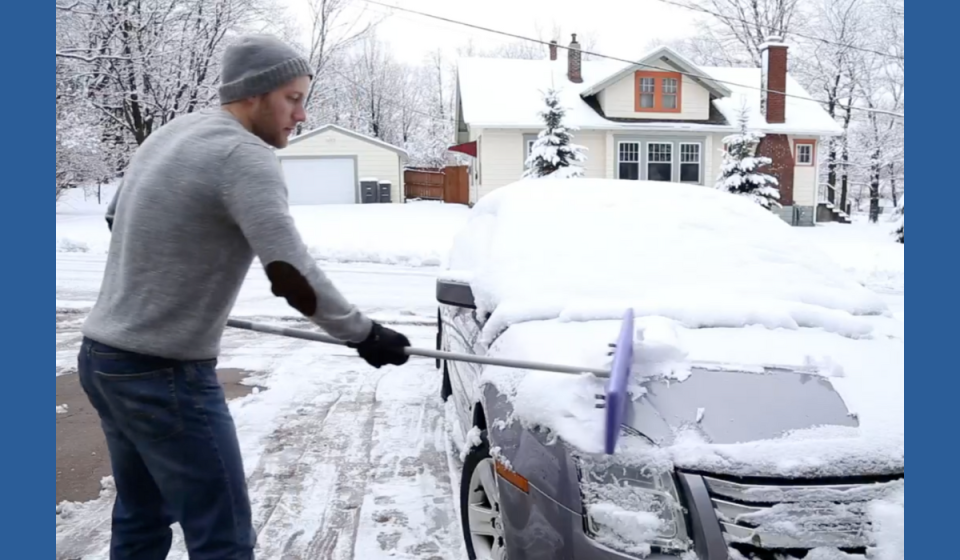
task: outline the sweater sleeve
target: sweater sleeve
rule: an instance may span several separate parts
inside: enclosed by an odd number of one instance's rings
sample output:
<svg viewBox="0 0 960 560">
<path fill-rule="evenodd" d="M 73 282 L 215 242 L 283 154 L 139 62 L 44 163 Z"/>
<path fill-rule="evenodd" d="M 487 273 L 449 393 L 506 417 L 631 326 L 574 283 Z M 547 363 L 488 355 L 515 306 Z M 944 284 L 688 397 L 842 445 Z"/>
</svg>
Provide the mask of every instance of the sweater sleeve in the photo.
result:
<svg viewBox="0 0 960 560">
<path fill-rule="evenodd" d="M 227 211 L 238 226 L 261 262 L 271 283 L 273 295 L 284 298 L 292 307 L 333 336 L 348 342 L 362 342 L 368 335 L 372 326 L 370 319 L 349 303 L 317 265 L 310 255 L 289 211 L 286 185 L 276 156 L 267 147 L 249 143 L 237 145 L 225 161 L 221 190 Z"/>
</svg>

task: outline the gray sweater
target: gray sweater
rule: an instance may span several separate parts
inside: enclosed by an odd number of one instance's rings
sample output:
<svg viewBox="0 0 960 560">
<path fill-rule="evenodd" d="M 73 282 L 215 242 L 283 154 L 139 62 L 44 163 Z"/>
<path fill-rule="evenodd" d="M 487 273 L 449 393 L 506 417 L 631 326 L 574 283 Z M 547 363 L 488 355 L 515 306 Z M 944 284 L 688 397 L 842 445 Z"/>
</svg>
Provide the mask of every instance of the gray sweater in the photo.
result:
<svg viewBox="0 0 960 560">
<path fill-rule="evenodd" d="M 133 352 L 180 360 L 204 360 L 219 357 L 221 335 L 255 256 L 262 262 L 275 295 L 285 298 L 291 306 L 335 337 L 352 342 L 362 341 L 371 330 L 371 321 L 347 301 L 312 260 L 289 213 L 286 187 L 277 157 L 267 144 L 245 129 L 232 115 L 218 108 L 179 117 L 153 133 L 138 149 L 106 214 L 113 233 L 100 295 L 82 330 L 85 336 L 102 343 Z"/>
</svg>

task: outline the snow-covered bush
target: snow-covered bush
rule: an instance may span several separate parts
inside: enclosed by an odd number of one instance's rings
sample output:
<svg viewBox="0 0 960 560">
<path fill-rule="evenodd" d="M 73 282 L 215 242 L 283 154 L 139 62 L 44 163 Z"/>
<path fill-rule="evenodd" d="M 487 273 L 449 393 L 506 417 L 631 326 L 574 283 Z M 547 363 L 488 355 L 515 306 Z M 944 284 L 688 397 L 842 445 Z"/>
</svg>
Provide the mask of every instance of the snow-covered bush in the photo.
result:
<svg viewBox="0 0 960 560">
<path fill-rule="evenodd" d="M 548 177 L 565 179 L 585 176 L 581 165 L 586 159 L 585 152 L 587 148 L 572 143 L 571 129 L 576 131 L 576 127 L 566 126 L 563 121 L 566 111 L 560 104 L 557 90 L 549 89 L 544 97 L 546 108 L 539 113 L 544 120 L 546 127 L 539 134 L 526 161 L 527 168 L 523 174 L 523 178 L 537 178 Z"/>
<path fill-rule="evenodd" d="M 778 179 L 760 170 L 773 162 L 770 158 L 754 155 L 756 147 L 763 135 L 748 130 L 748 118 L 745 108 L 739 117 L 740 132 L 723 138 L 725 151 L 720 175 L 717 180 L 715 187 L 720 190 L 749 197 L 765 208 L 780 207 L 779 198 Z"/>
</svg>

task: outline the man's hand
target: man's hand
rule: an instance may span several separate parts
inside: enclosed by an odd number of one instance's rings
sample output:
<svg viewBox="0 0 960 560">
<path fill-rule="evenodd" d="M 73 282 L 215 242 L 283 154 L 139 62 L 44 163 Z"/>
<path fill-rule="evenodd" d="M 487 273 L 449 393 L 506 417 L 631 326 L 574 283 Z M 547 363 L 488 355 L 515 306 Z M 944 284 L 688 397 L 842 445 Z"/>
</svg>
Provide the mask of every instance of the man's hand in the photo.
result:
<svg viewBox="0 0 960 560">
<path fill-rule="evenodd" d="M 366 340 L 360 343 L 348 343 L 349 347 L 357 350 L 360 356 L 370 365 L 378 369 L 386 365 L 402 366 L 408 362 L 409 356 L 404 353 L 404 349 L 411 346 L 410 342 L 407 337 L 400 333 L 374 322 L 370 334 Z"/>
</svg>

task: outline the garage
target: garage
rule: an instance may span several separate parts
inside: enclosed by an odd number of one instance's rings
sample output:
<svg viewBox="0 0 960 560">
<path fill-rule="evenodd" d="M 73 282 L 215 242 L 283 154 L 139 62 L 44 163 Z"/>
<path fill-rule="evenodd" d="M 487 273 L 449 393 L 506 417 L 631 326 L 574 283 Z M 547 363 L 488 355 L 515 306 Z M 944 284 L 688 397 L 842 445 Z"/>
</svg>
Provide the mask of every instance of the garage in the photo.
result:
<svg viewBox="0 0 960 560">
<path fill-rule="evenodd" d="M 288 189 L 290 206 L 360 204 L 365 203 L 403 203 L 402 171 L 407 159 L 407 151 L 377 139 L 334 125 L 326 125 L 292 139 L 286 148 L 277 151 Z M 375 183 L 377 188 L 370 188 L 371 183 Z"/>
<path fill-rule="evenodd" d="M 355 204 L 358 199 L 358 185 L 355 158 L 341 157 L 319 158 L 311 157 L 307 158 L 289 158 L 281 160 L 283 171 L 288 187 L 290 205 Z"/>
</svg>

